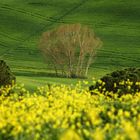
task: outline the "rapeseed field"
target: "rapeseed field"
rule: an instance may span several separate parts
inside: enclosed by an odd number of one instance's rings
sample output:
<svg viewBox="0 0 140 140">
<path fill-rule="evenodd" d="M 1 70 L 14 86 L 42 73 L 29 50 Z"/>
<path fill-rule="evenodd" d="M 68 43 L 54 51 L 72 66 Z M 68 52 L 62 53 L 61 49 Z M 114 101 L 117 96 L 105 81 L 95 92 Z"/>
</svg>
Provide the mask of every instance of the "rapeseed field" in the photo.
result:
<svg viewBox="0 0 140 140">
<path fill-rule="evenodd" d="M 63 85 L 48 85 L 44 87 L 39 87 L 35 93 L 31 93 L 25 89 L 23 85 L 19 86 L 16 85 L 4 87 L 0 89 L 0 140 L 140 140 L 140 93 L 122 95 L 121 97 L 117 97 L 117 94 L 109 93 L 112 97 L 99 93 L 97 90 L 93 91 L 93 95 L 90 94 L 88 82 L 84 81 L 86 82 L 81 83 L 79 82 L 75 87 Z"/>
</svg>

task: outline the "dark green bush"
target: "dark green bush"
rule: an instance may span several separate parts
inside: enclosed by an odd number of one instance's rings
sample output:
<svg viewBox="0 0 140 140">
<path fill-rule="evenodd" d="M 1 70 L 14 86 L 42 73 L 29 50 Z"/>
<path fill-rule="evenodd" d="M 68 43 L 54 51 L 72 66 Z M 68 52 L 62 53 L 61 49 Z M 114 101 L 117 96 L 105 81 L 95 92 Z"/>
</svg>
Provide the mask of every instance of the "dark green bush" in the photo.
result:
<svg viewBox="0 0 140 140">
<path fill-rule="evenodd" d="M 9 67 L 10 66 L 6 66 L 8 65 L 4 62 L 6 61 L 0 60 L 0 88 L 2 86 L 11 85 L 13 81 L 14 83 L 16 80 L 16 78 L 12 73 Z"/>
<path fill-rule="evenodd" d="M 99 91 L 103 93 L 110 92 L 117 93 L 121 95 L 123 94 L 130 93 L 137 93 L 135 92 L 140 91 L 140 69 L 138 68 L 127 68 L 129 69 L 119 70 L 115 71 L 102 77 L 101 79 L 96 82 L 96 84 L 89 87 L 90 90 L 98 89 Z"/>
</svg>

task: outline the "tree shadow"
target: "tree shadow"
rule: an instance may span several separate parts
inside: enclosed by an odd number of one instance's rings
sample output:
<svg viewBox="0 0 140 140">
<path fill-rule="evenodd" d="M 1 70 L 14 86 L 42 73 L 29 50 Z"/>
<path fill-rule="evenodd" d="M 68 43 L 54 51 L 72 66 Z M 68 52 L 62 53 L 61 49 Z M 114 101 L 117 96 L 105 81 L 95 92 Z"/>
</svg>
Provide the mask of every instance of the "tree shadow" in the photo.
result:
<svg viewBox="0 0 140 140">
<path fill-rule="evenodd" d="M 86 77 L 80 77 L 72 76 L 74 77 L 69 77 L 65 75 L 63 75 L 59 73 L 58 74 L 49 72 L 15 72 L 13 73 L 17 76 L 21 76 L 34 77 L 46 77 L 59 78 L 66 78 L 79 79 L 86 79 Z"/>
<path fill-rule="evenodd" d="M 13 73 L 17 76 L 22 76 L 35 77 L 62 77 L 60 78 L 64 77 L 63 78 L 65 77 L 61 75 L 56 75 L 55 73 L 43 72 L 15 72 Z"/>
</svg>

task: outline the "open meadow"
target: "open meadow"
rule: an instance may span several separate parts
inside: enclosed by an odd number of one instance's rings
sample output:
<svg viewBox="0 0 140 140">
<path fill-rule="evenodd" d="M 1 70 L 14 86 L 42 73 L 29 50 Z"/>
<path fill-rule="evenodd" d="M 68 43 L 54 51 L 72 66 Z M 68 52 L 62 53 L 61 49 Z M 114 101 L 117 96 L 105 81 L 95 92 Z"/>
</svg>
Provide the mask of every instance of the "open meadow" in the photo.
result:
<svg viewBox="0 0 140 140">
<path fill-rule="evenodd" d="M 118 69 L 129 67 L 139 67 L 140 61 L 140 44 L 139 40 L 140 36 L 140 7 L 140 2 L 137 0 L 129 1 L 131 0 L 123 1 L 119 0 L 115 1 L 107 0 L 71 0 L 73 1 L 65 0 L 54 0 L 50 1 L 46 0 L 10 0 L 6 1 L 4 0 L 0 0 L 0 59 L 4 59 L 8 64 L 17 77 L 17 81 L 20 83 L 23 82 L 28 85 L 30 83 L 29 89 L 35 87 L 36 85 L 45 84 L 48 82 L 54 83 L 66 81 L 66 83 L 74 83 L 79 80 L 71 80 L 55 78 L 51 78 L 49 74 L 52 70 L 48 70 L 44 60 L 38 49 L 38 45 L 40 37 L 43 32 L 58 26 L 64 23 L 79 23 L 87 25 L 94 30 L 96 34 L 100 37 L 103 42 L 103 47 L 98 53 L 95 62 L 91 67 L 89 73 L 89 78 L 94 77 L 98 78 L 107 73 L 113 70 Z"/>
</svg>

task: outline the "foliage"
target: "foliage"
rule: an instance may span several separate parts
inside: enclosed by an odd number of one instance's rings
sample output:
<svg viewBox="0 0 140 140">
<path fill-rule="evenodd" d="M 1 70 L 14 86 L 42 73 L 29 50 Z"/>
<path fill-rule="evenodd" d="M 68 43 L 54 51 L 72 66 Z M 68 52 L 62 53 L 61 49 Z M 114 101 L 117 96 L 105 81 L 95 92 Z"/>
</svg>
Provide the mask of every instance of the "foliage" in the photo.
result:
<svg viewBox="0 0 140 140">
<path fill-rule="evenodd" d="M 140 138 L 140 92 L 135 94 L 133 97 L 131 94 L 124 95 L 119 98 L 113 94 L 111 95 L 115 98 L 110 98 L 107 96 L 105 96 L 97 91 L 95 96 L 91 96 L 89 91 L 85 87 L 85 89 L 81 88 L 86 85 L 78 83 L 76 87 L 72 87 L 63 85 L 58 86 L 54 85 L 51 86 L 41 87 L 34 93 L 29 93 L 24 87 L 20 87 L 15 85 L 14 84 L 14 89 L 18 89 L 14 93 L 7 97 L 3 96 L 0 96 L 0 115 L 1 113 L 0 122 L 0 140 L 6 139 L 15 140 L 15 139 L 22 140 L 67 140 L 65 139 L 72 140 L 118 140 L 122 139 L 139 140 Z M 10 85 L 6 90 L 2 90 L 2 94 L 12 89 L 13 89 Z M 23 95 L 22 96 L 18 93 L 22 91 Z M 84 82 L 88 87 L 88 82 Z"/>
<path fill-rule="evenodd" d="M 129 69 L 119 70 L 118 70 L 104 76 L 99 80 L 98 80 L 94 86 L 90 86 L 90 90 L 97 89 L 101 92 L 106 93 L 108 90 L 108 92 L 119 93 L 120 95 L 129 93 L 133 93 L 140 92 L 140 83 L 139 85 L 140 79 L 140 69 L 136 68 L 127 68 Z"/>
<path fill-rule="evenodd" d="M 6 62 L 2 60 L 0 60 L 0 87 L 3 86 L 7 85 L 12 84 L 12 80 L 13 81 L 15 82 L 16 78 L 15 77 L 12 73 L 9 67 L 10 66 L 7 66 Z"/>
<path fill-rule="evenodd" d="M 81 24 L 70 24 L 72 25 L 66 24 L 68 25 L 62 25 L 56 29 L 43 33 L 42 37 L 41 38 L 39 47 L 44 56 L 48 63 L 49 63 L 53 66 L 57 76 L 58 74 L 59 69 L 63 75 L 71 78 L 80 77 L 86 77 L 90 66 L 93 62 L 95 58 L 96 52 L 101 46 L 101 42 L 99 38 L 86 26 L 82 26 Z"/>
</svg>

